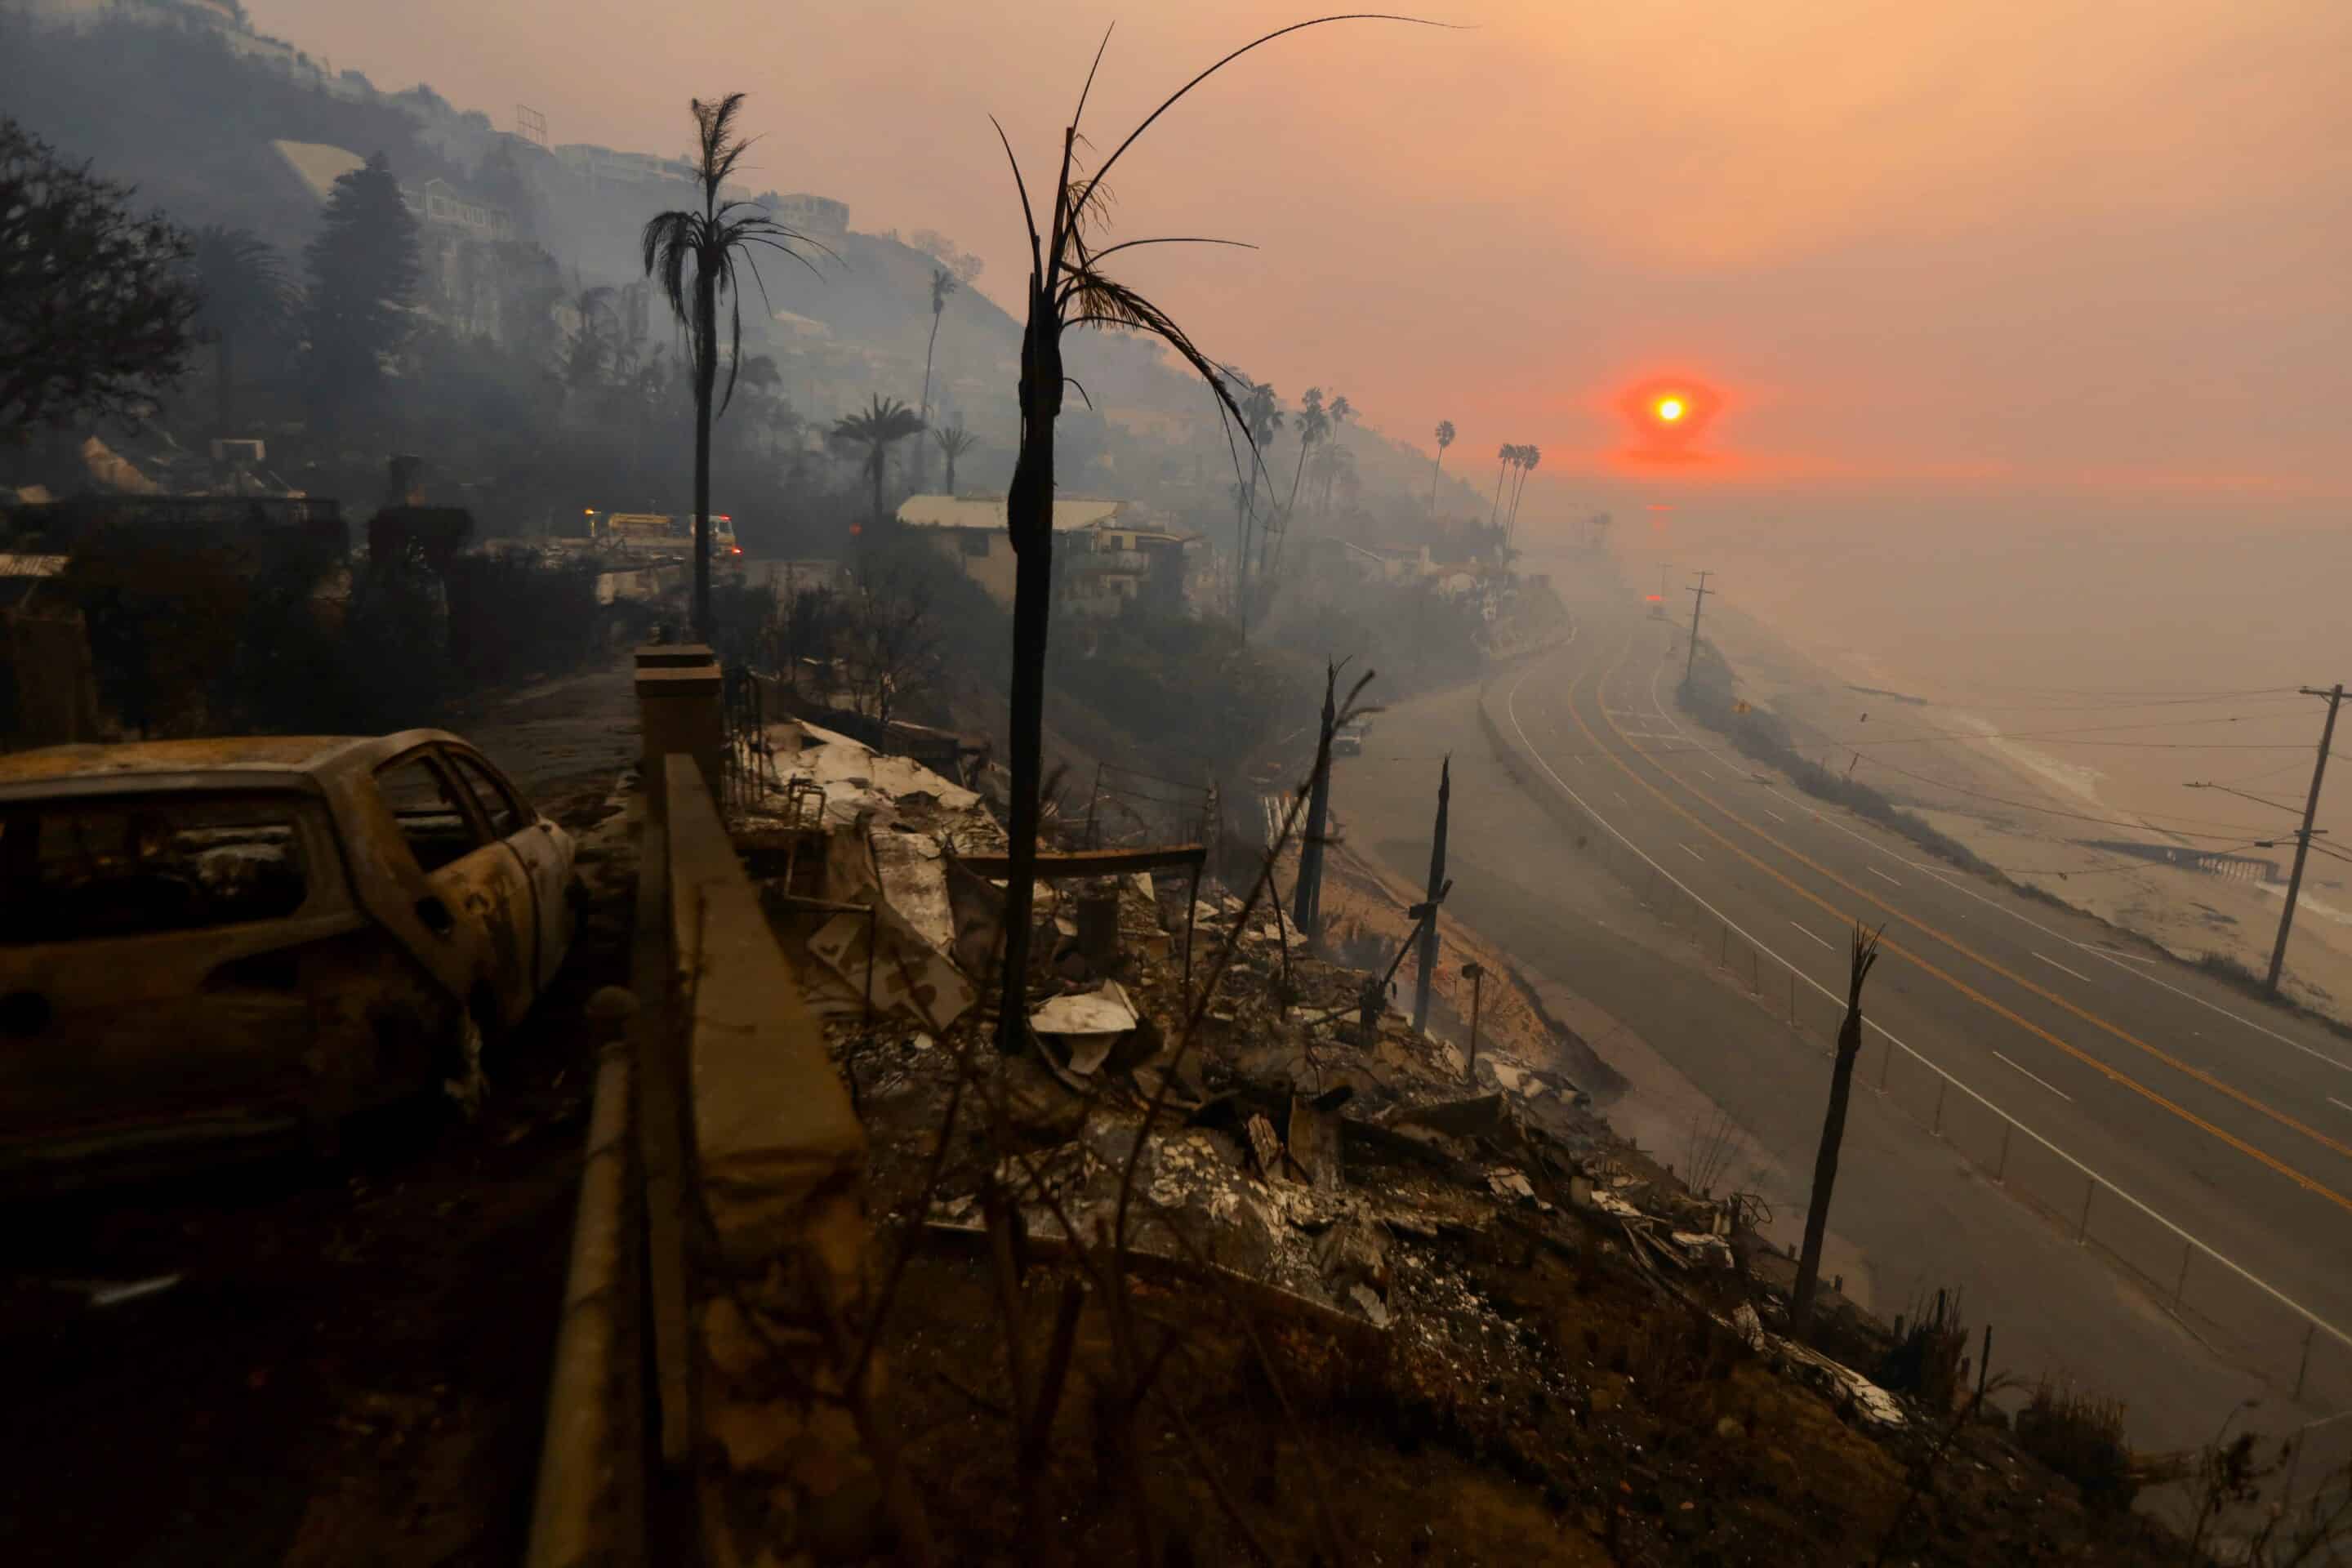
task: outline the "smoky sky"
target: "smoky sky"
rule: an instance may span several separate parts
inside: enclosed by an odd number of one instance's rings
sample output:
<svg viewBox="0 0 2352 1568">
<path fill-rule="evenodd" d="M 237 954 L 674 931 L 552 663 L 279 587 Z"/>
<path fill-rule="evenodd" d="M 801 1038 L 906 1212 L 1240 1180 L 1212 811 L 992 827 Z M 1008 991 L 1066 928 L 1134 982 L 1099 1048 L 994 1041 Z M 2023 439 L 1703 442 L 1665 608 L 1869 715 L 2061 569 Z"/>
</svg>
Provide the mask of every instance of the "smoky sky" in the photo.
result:
<svg viewBox="0 0 2352 1568">
<path fill-rule="evenodd" d="M 1451 417 L 1474 457 L 1509 440 L 1544 447 L 1530 502 L 1647 482 L 1622 414 L 1627 388 L 1682 377 L 1715 399 L 1705 454 L 1656 483 L 1757 492 L 1972 498 L 1995 510 L 2028 497 L 2321 521 L 2351 497 L 2352 9 L 2340 0 L 1660 0 L 1603 7 L 1499 1 L 1425 10 L 1450 30 L 1362 21 L 1310 30 L 1249 55 L 1174 110 L 1114 173 L 1115 237 L 1215 234 L 1259 247 L 1129 252 L 1129 273 L 1213 353 L 1293 395 L 1310 383 L 1344 393 L 1387 433 L 1417 440 Z M 987 260 L 982 290 L 1015 304 L 1026 267 L 1022 223 L 992 111 L 1040 185 L 1103 27 L 1117 23 L 1085 125 L 1097 157 L 1190 73 L 1253 35 L 1315 12 L 1224 0 L 1102 5 L 1041 0 L 649 7 L 638 0 L 247 0 L 257 24 L 394 89 L 418 81 L 511 129 L 518 102 L 544 112 L 552 140 L 682 153 L 691 96 L 748 91 L 753 185 L 840 197 L 861 230 L 936 228 Z"/>
</svg>

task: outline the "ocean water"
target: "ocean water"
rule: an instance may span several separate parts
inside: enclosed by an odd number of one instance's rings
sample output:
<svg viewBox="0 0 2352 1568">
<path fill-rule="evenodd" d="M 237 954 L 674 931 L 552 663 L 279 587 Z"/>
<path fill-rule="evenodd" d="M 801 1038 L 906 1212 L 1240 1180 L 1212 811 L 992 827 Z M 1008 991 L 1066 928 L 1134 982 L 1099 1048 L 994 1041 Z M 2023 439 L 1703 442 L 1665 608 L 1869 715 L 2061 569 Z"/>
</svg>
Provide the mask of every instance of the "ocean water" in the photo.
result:
<svg viewBox="0 0 2352 1568">
<path fill-rule="evenodd" d="M 2291 831 L 2308 788 L 2326 704 L 2293 689 L 2352 681 L 2352 519 L 2300 518 L 2294 526 L 2245 527 L 2215 511 L 2000 521 L 1952 517 L 1948 504 L 1927 515 L 1810 520 L 1688 506 L 1616 549 L 1633 592 L 1650 592 L 1669 560 L 1678 619 L 1688 617 L 1687 580 L 1699 566 L 1711 570 L 1709 611 L 1735 606 L 1849 682 L 1928 699 L 1933 707 L 1902 709 L 1911 733 L 1949 731 L 1977 738 L 1916 742 L 1986 749 L 2063 797 L 2119 813 L 2260 831 Z M 2352 838 L 2352 710 L 2340 721 L 2318 825 L 2340 843 Z M 2279 808 L 2188 784 L 2206 781 L 2263 796 Z"/>
</svg>

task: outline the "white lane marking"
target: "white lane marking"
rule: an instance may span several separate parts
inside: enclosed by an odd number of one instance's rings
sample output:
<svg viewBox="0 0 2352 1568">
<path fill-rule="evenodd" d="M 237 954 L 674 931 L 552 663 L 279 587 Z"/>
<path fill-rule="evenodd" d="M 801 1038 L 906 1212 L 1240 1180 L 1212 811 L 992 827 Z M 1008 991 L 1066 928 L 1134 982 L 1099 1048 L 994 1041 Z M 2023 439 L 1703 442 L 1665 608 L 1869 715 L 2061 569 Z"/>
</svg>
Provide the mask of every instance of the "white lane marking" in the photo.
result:
<svg viewBox="0 0 2352 1568">
<path fill-rule="evenodd" d="M 2352 1111 L 2352 1104 L 2348 1104 L 2329 1095 L 2328 1100 L 2330 1103 L 2348 1111 Z"/>
<path fill-rule="evenodd" d="M 1612 791 L 1621 805 L 1625 805 L 1630 809 L 1630 803 L 1621 791 Z"/>
<path fill-rule="evenodd" d="M 1775 820 L 1786 823 L 1788 819 L 1782 816 L 1779 813 L 1771 811 L 1770 808 L 1762 808 L 1768 816 L 1772 816 Z"/>
<path fill-rule="evenodd" d="M 1679 847 L 1683 848 L 1685 853 L 1691 855 L 1694 859 L 1703 860 L 1704 857 L 1686 844 L 1678 844 Z"/>
<path fill-rule="evenodd" d="M 1702 762 L 1701 765 L 1710 775 L 1719 778 L 1725 778 L 1726 776 L 1710 764 Z"/>
<path fill-rule="evenodd" d="M 1835 948 L 1833 944 L 1813 933 L 1798 922 L 1792 920 L 1790 923 L 1811 940 L 1829 950 L 1834 952 Z"/>
<path fill-rule="evenodd" d="M 1895 886 L 1902 886 L 1898 879 L 1895 879 L 1877 869 L 1874 867 L 1865 867 L 1864 869 Z"/>
<path fill-rule="evenodd" d="M 2267 1280 L 2168 1220 L 2148 1204 L 2112 1182 L 1894 1036 L 1874 1019 L 1864 1018 L 1864 1026 L 1930 1069 L 2115 1195 L 2199 1248 L 2207 1256 L 2308 1323 L 2329 1333 L 2337 1343 L 2352 1349 L 2352 1333 L 2321 1318 Z M 1739 927 L 1638 847 L 1626 834 L 1598 813 L 1538 752 L 1516 712 L 1516 693 L 1534 673 L 1532 667 L 1506 694 L 1507 713 L 1523 747 L 1557 786 L 1606 832 L 1744 939 L 1832 1004 L 1844 1002 L 1836 992 L 1796 970 L 1785 958 Z"/>
<path fill-rule="evenodd" d="M 1968 887 L 1941 867 L 1912 860 L 1821 813 L 1807 808 L 1775 788 L 1770 792 L 1805 810 L 1816 820 L 1854 838 L 1876 853 L 1885 855 L 1956 891 L 2054 939 L 2094 952 L 2114 963 L 2131 957 L 2095 947 L 2069 937 L 2000 900 Z M 2208 1000 L 2143 970 L 2123 969 L 2122 973 L 2134 975 L 2173 994 L 2342 1071 L 2352 1072 L 2352 1062 L 2330 1055 L 2263 1026 L 2254 1019 Z M 2155 965 L 2160 961 L 2132 958 L 2133 962 Z"/>
<path fill-rule="evenodd" d="M 2152 965 L 2158 963 L 2159 960 L 2143 955 L 2124 952 L 2090 943 L 2079 942 L 2074 944 L 2085 951 L 2106 958 Z"/>
<path fill-rule="evenodd" d="M 2091 983 L 2088 977 L 2060 963 L 2037 951 L 2033 952 L 2033 956 L 2053 968 L 2086 984 Z"/>
<path fill-rule="evenodd" d="M 1815 820 L 1860 841 L 1864 847 L 1937 880 L 1953 891 L 1984 904 L 2036 931 L 2116 963 L 2126 961 L 2155 966 L 2161 961 L 2111 952 L 2071 938 L 2000 900 L 1967 886 L 1941 867 L 1911 859 L 1769 785 L 1767 791 L 1804 811 Z M 2172 984 L 2154 973 L 2137 969 L 2122 969 L 2123 973 L 2134 975 L 2173 994 L 2342 1071 L 2352 1072 L 2352 1064 L 2261 1025 L 2258 1021 Z"/>
<path fill-rule="evenodd" d="M 2073 1098 L 1996 1050 L 1992 1053 L 1998 1059 L 2062 1099 L 2073 1103 Z"/>
</svg>

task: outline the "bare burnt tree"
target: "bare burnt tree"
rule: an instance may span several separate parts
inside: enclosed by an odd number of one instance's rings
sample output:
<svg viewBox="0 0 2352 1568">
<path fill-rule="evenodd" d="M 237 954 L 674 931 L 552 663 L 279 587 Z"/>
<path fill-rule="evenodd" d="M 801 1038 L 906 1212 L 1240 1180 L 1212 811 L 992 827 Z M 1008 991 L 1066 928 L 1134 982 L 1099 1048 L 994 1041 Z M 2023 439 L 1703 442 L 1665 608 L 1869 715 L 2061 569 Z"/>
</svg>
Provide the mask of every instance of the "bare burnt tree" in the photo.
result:
<svg viewBox="0 0 2352 1568">
<path fill-rule="evenodd" d="M 1847 1011 L 1840 1029 L 1826 1113 L 1817 1161 L 1798 1270 L 1791 1297 L 1790 1335 L 1801 1342 L 1811 1325 L 1830 1202 L 1837 1173 L 1855 1061 L 1860 1052 L 1862 1027 L 1861 996 L 1867 976 L 1879 956 L 1882 931 L 1865 932 L 1858 924 L 1853 935 Z"/>
<path fill-rule="evenodd" d="M 946 638 L 927 585 L 887 574 L 861 574 L 849 597 L 846 623 L 843 629 L 844 662 L 858 711 L 884 726 L 890 722 L 902 693 L 934 688 L 945 670 Z"/>
</svg>

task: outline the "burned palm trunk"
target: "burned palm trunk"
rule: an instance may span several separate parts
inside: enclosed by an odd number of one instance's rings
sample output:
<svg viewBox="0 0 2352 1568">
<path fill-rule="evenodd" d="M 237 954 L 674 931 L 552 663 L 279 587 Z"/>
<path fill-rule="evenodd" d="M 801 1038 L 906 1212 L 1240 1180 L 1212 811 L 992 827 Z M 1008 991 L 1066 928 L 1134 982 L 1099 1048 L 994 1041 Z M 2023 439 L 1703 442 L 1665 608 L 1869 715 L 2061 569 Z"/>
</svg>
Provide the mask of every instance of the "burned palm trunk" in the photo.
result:
<svg viewBox="0 0 2352 1568">
<path fill-rule="evenodd" d="M 1303 941 L 1311 948 L 1319 921 L 1319 900 L 1328 805 L 1330 763 L 1336 723 L 1336 666 L 1328 666 L 1315 770 L 1312 776 L 1306 834 L 1301 846 L 1297 879 L 1294 895 L 1294 921 Z"/>
<path fill-rule="evenodd" d="M 1830 1203 L 1838 1168 L 1854 1065 L 1861 1047 L 1862 1019 L 1860 999 L 1865 978 L 1878 957 L 1880 932 L 1866 933 L 1857 925 L 1853 939 L 1848 1009 L 1840 1029 L 1827 1107 L 1790 1309 L 1790 1336 L 1801 1341 L 1810 1330 Z"/>
<path fill-rule="evenodd" d="M 695 327 L 698 351 L 695 375 L 696 427 L 694 480 L 694 532 L 693 623 L 697 639 L 707 646 L 712 638 L 709 574 L 710 457 L 713 406 L 718 363 L 716 303 L 717 276 L 707 265 L 699 269 L 696 284 Z"/>
<path fill-rule="evenodd" d="M 1020 448 L 1008 493 L 1008 528 L 1016 556 L 1013 665 L 1009 714 L 1011 788 L 1008 882 L 1004 910 L 1004 963 L 998 1043 L 1002 1051 L 1018 1051 L 1026 1046 L 1025 982 L 1029 958 L 1035 862 L 1039 847 L 1043 710 L 1052 583 L 1052 501 L 1055 423 L 1060 408 L 1064 381 L 1055 305 L 1044 279 L 1033 273 L 1019 386 L 1023 420 Z"/>
<path fill-rule="evenodd" d="M 1416 1033 L 1426 1029 L 1430 1005 L 1432 984 L 1438 959 L 1437 907 L 1443 900 L 1447 885 L 1444 873 L 1450 788 L 1450 754 L 1442 763 L 1427 893 L 1426 913 L 1420 937 L 1416 988 L 1412 1024 Z"/>
</svg>

